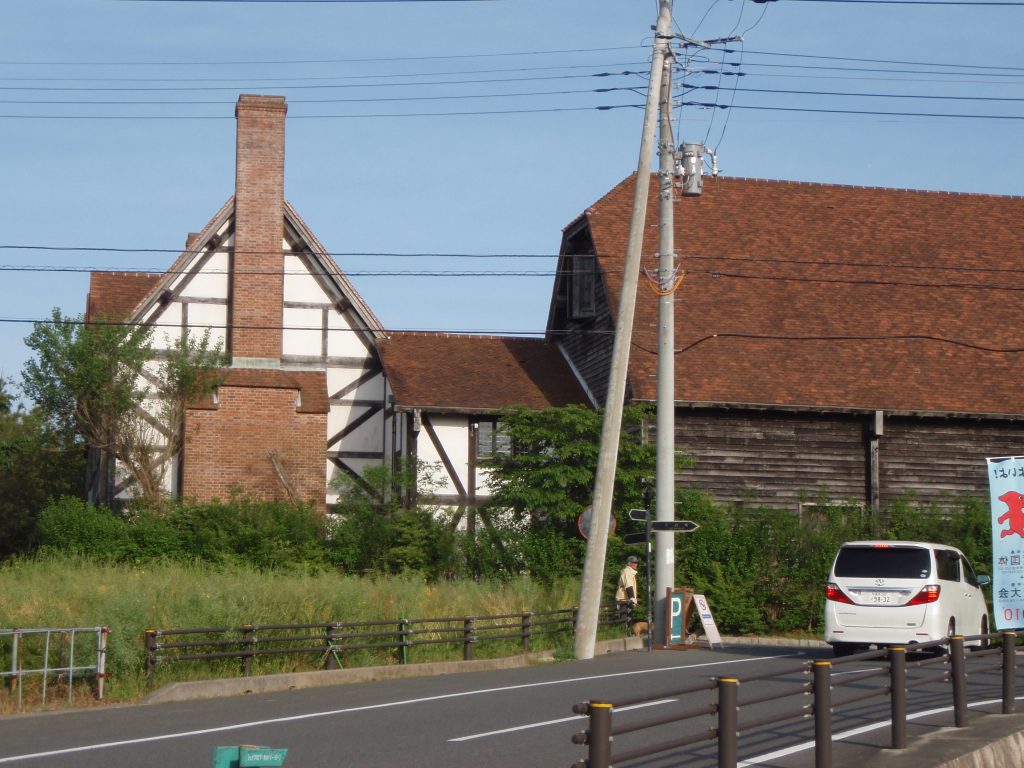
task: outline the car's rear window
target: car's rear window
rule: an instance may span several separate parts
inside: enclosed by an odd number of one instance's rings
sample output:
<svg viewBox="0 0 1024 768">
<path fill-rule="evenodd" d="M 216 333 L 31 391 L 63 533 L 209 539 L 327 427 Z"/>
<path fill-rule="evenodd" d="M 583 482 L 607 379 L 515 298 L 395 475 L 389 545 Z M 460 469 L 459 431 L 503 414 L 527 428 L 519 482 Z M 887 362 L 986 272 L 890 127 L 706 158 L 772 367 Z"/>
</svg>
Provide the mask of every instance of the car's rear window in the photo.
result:
<svg viewBox="0 0 1024 768">
<path fill-rule="evenodd" d="M 892 578 L 925 579 L 930 575 L 930 557 L 929 550 L 918 547 L 895 546 L 887 547 L 862 546 L 845 546 L 840 549 L 834 568 L 836 577 Z"/>
</svg>

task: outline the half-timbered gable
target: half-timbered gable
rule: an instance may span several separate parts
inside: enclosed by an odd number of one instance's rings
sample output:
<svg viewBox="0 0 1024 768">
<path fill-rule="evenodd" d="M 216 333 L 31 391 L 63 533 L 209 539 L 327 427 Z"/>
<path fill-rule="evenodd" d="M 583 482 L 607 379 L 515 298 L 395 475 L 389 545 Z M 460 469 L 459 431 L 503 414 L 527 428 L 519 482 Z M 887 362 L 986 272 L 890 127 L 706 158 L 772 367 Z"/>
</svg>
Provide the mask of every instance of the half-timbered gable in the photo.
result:
<svg viewBox="0 0 1024 768">
<path fill-rule="evenodd" d="M 378 341 L 378 349 L 393 396 L 397 439 L 403 447 L 403 454 L 430 466 L 439 486 L 433 493 L 441 503 L 460 512 L 470 511 L 490 493 L 488 473 L 484 464 L 495 452 L 510 449 L 497 425 L 501 409 L 517 405 L 535 409 L 588 403 L 588 399 L 561 351 L 553 344 L 538 339 L 434 333 L 401 333 L 390 333 Z M 466 514 L 467 525 L 472 528 L 474 517 Z"/>
<path fill-rule="evenodd" d="M 1020 454 L 1024 440 L 1024 391 L 1018 374 L 1024 360 L 1019 331 L 1024 315 L 1018 296 L 1024 285 L 1024 246 L 1017 228 L 1024 215 L 1023 198 L 722 178 L 705 180 L 702 196 L 675 201 L 676 261 L 686 273 L 675 293 L 676 445 L 696 461 L 677 478 L 682 485 L 708 490 L 721 500 L 763 502 L 795 509 L 824 495 L 876 506 L 910 495 L 926 502 L 985 492 L 985 456 Z M 598 400 L 603 402 L 610 366 L 610 335 L 618 309 L 635 179 L 630 176 L 566 228 L 548 324 L 550 338 L 559 342 Z M 640 277 L 628 376 L 628 395 L 633 401 L 656 400 L 658 300 L 652 281 Z M 658 268 L 657 195 L 650 195 L 642 254 L 644 270 L 655 276 Z"/>
<path fill-rule="evenodd" d="M 156 360 L 142 378 L 154 378 L 161 352 L 186 335 L 197 338 L 206 333 L 227 352 L 231 362 L 215 397 L 189 410 L 185 420 L 185 450 L 167 474 L 167 491 L 195 498 L 225 497 L 237 490 L 265 497 L 329 503 L 328 485 L 337 472 L 359 475 L 368 462 L 382 463 L 390 453 L 386 382 L 374 347 L 382 326 L 283 194 L 285 102 L 281 97 L 241 96 L 236 109 L 238 125 L 235 194 L 199 233 L 188 236 L 186 249 L 163 275 L 93 274 L 88 305 L 90 318 L 110 314 L 152 327 Z M 159 433 L 161 425 L 151 417 L 151 427 Z"/>
</svg>

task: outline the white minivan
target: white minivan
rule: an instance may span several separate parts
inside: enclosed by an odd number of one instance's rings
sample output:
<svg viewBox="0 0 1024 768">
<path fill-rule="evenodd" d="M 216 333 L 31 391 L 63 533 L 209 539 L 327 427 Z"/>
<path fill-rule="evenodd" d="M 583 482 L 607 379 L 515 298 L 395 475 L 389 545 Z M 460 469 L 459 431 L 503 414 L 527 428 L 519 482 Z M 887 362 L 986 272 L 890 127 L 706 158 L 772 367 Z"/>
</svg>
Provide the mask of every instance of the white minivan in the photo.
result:
<svg viewBox="0 0 1024 768">
<path fill-rule="evenodd" d="M 907 541 L 853 541 L 842 545 L 835 559 L 825 591 L 825 641 L 832 645 L 836 657 L 874 645 L 910 645 L 956 635 L 988 634 L 990 625 L 985 599 L 981 587 L 990 583 L 989 576 L 976 576 L 970 564 L 960 550 L 943 544 Z"/>
</svg>

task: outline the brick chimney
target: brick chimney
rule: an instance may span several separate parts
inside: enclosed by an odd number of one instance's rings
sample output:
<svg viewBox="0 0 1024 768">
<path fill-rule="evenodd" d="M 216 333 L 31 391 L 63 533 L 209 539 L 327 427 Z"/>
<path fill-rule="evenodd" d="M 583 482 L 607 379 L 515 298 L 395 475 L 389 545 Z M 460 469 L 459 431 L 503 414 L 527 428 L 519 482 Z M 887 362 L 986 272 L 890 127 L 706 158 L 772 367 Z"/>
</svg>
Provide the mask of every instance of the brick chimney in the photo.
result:
<svg viewBox="0 0 1024 768">
<path fill-rule="evenodd" d="M 284 232 L 284 132 L 287 107 L 284 97 L 242 94 L 236 105 L 237 134 L 236 139 L 235 244 L 232 274 L 232 284 L 230 352 L 236 364 L 246 367 L 278 367 L 281 358 L 283 307 L 283 266 L 282 243 Z"/>
</svg>

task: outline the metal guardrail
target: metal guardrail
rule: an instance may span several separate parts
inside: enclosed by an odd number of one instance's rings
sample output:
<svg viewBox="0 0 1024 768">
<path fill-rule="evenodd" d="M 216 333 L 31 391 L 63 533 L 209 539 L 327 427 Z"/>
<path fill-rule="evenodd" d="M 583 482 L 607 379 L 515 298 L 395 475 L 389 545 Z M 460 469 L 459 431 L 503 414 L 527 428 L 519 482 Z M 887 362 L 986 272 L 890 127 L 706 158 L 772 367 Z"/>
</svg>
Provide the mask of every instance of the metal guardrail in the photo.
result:
<svg viewBox="0 0 1024 768">
<path fill-rule="evenodd" d="M 25 678 L 40 677 L 40 701 L 45 704 L 50 681 L 66 684 L 68 703 L 72 702 L 73 684 L 77 676 L 94 678 L 97 699 L 103 699 L 107 637 L 110 629 L 103 627 L 73 627 L 69 628 L 28 628 L 0 629 L 0 679 L 10 684 L 16 693 L 18 711 L 22 709 Z M 81 663 L 83 656 L 88 656 L 90 663 Z"/>
<path fill-rule="evenodd" d="M 1000 670 L 1002 714 L 1015 712 L 1017 632 L 1008 631 L 984 635 L 956 636 L 913 646 L 913 652 L 931 649 L 947 652 L 942 656 L 908 663 L 906 647 L 894 647 L 847 656 L 841 660 L 808 662 L 779 672 L 743 677 L 742 682 L 764 681 L 800 673 L 810 675 L 810 680 L 773 693 L 743 699 L 739 696 L 740 678 L 718 677 L 696 685 L 616 700 L 581 702 L 572 708 L 576 714 L 589 716 L 588 730 L 573 735 L 572 742 L 588 747 L 587 759 L 574 763 L 572 768 L 609 768 L 633 759 L 657 755 L 702 742 L 717 742 L 718 768 L 737 768 L 739 734 L 786 721 L 814 717 L 815 768 L 832 768 L 832 717 L 834 709 L 884 695 L 890 697 L 892 749 L 904 749 L 907 745 L 907 701 L 910 690 L 939 681 L 950 681 L 955 727 L 968 726 L 965 641 L 980 641 L 983 648 L 971 654 L 972 674 Z M 674 714 L 621 725 L 613 721 L 614 709 L 693 694 L 703 691 L 714 691 L 718 700 Z M 703 716 L 717 716 L 716 726 L 674 739 L 629 750 L 612 752 L 615 736 L 686 721 Z M 743 707 L 811 694 L 813 701 L 788 707 L 780 703 L 775 714 L 745 721 L 740 716 Z M 845 674 L 841 679 L 832 676 L 833 667 L 866 660 L 888 661 L 887 668 Z M 873 678 L 881 678 L 878 686 L 835 698 L 833 692 Z M 908 680 L 907 669 L 940 666 L 944 668 L 932 675 Z M 999 647 L 986 648 L 993 639 L 1002 641 Z M 998 654 L 997 663 L 984 661 Z"/>
<path fill-rule="evenodd" d="M 147 681 L 154 686 L 158 664 L 235 658 L 240 661 L 239 675 L 254 675 L 254 660 L 266 656 L 318 656 L 316 666 L 328 669 L 341 668 L 346 654 L 360 650 L 392 651 L 398 664 L 408 664 L 411 650 L 417 647 L 434 645 L 461 646 L 463 659 L 473 660 L 476 646 L 489 642 L 512 641 L 529 653 L 533 639 L 541 636 L 560 634 L 572 635 L 575 631 L 578 608 L 510 614 L 407 619 L 366 622 L 329 622 L 310 624 L 274 624 L 182 629 L 149 629 L 145 631 Z M 626 618 L 612 605 L 601 610 L 601 624 L 606 627 L 626 623 Z"/>
</svg>

